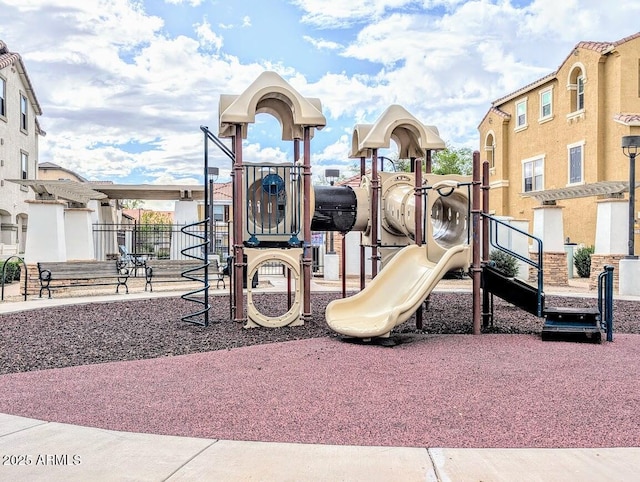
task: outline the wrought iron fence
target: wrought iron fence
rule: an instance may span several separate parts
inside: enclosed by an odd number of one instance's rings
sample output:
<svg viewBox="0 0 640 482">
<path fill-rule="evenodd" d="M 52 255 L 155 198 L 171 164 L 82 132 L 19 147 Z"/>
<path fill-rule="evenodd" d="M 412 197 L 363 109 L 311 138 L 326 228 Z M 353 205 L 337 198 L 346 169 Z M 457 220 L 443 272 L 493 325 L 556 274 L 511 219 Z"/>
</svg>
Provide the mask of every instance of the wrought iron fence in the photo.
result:
<svg viewBox="0 0 640 482">
<path fill-rule="evenodd" d="M 133 255 L 140 255 L 158 259 L 182 259 L 186 258 L 180 251 L 187 249 L 193 245 L 193 238 L 180 230 L 185 225 L 177 224 L 150 224 L 144 223 L 118 224 L 95 223 L 93 227 L 93 239 L 96 260 L 104 260 L 117 259 L 122 253 L 121 246 L 129 253 Z M 214 231 L 215 244 L 212 244 L 209 254 L 217 254 L 223 260 L 229 255 L 229 229 L 228 224 L 218 222 Z M 202 229 L 200 226 L 192 229 Z"/>
</svg>

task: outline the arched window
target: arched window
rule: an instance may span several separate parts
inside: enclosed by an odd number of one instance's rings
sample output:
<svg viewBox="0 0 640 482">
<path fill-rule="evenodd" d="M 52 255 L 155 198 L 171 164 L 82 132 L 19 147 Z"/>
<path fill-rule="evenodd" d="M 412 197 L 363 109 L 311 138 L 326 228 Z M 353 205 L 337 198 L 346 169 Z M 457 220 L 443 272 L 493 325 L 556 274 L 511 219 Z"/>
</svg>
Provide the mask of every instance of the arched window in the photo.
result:
<svg viewBox="0 0 640 482">
<path fill-rule="evenodd" d="M 579 63 L 572 65 L 568 80 L 567 88 L 571 93 L 571 112 L 574 113 L 584 110 L 585 104 L 585 96 L 586 72 L 583 65 Z"/>
<path fill-rule="evenodd" d="M 486 137 L 484 145 L 485 155 L 486 160 L 489 162 L 489 167 L 494 169 L 495 165 L 495 149 L 496 147 L 495 142 L 495 138 L 493 132 L 489 132 Z"/>
</svg>

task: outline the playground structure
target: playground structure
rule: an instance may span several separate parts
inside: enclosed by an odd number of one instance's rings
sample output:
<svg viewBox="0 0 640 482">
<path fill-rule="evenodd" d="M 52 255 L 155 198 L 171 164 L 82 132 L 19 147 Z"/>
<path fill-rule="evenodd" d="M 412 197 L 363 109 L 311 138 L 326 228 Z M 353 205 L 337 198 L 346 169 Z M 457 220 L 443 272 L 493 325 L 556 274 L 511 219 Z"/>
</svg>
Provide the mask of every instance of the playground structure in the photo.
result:
<svg viewBox="0 0 640 482">
<path fill-rule="evenodd" d="M 424 262 L 439 280 L 449 268 L 467 269 L 470 262 L 470 238 L 469 219 L 470 179 L 459 176 L 422 176 L 420 161 L 429 151 L 446 146 L 435 127 L 424 125 L 399 105 L 390 106 L 374 124 L 357 125 L 354 130 L 351 157 L 360 158 L 362 167 L 360 187 L 311 185 L 310 145 L 315 129 L 322 129 L 326 123 L 319 100 L 304 98 L 274 72 L 264 72 L 239 96 L 222 95 L 220 99 L 219 128 L 217 138 L 232 137 L 233 181 L 233 235 L 232 318 L 248 327 L 261 326 L 271 327 L 292 326 L 303 323 L 310 315 L 311 247 L 311 231 L 362 232 L 363 246 L 370 246 L 373 277 L 377 278 L 379 261 L 387 274 L 395 270 L 385 267 L 408 257 L 401 250 L 411 245 L 419 246 L 410 257 Z M 242 163 L 242 141 L 257 113 L 272 114 L 281 123 L 283 140 L 293 142 L 293 164 L 266 164 Z M 254 287 L 247 283 L 246 319 L 243 304 L 244 279 L 251 279 L 263 263 L 280 262 L 286 271 L 290 301 L 287 313 L 272 316 L 259 312 L 254 302 Z M 411 159 L 414 173 L 378 172 L 378 149 L 389 147 L 392 139 L 397 143 L 400 157 Z M 451 256 L 451 248 L 465 246 L 456 256 Z M 368 157 L 371 161 L 370 173 L 364 167 Z M 386 273 L 375 284 L 385 285 Z M 411 273 L 405 273 L 404 279 L 413 279 Z M 365 303 L 366 293 L 357 298 Z M 450 261 L 438 264 L 443 257 Z"/>
<path fill-rule="evenodd" d="M 300 325 L 311 316 L 310 289 L 312 272 L 311 231 L 361 232 L 361 266 L 365 263 L 365 247 L 371 250 L 371 282 L 365 287 L 364 273 L 361 269 L 361 290 L 357 295 L 330 303 L 326 310 L 327 323 L 337 333 L 361 338 L 386 337 L 396 325 L 405 321 L 415 313 L 417 327 L 422 329 L 422 304 L 443 276 L 452 269 L 469 270 L 473 279 L 473 334 L 481 333 L 481 320 L 486 328 L 492 319 L 494 293 L 521 307 L 520 296 L 527 300 L 526 309 L 552 323 L 554 317 L 584 321 L 585 313 L 578 310 L 544 309 L 541 256 L 536 263 L 521 259 L 537 269 L 538 289 L 522 287 L 488 269 L 489 243 L 500 249 L 499 236 L 489 234 L 495 220 L 488 215 L 488 199 L 480 206 L 488 189 L 486 172 L 481 177 L 479 153 L 474 153 L 474 176 L 438 176 L 431 173 L 431 153 L 446 146 L 435 127 L 424 125 L 401 106 L 392 105 L 372 124 L 357 124 L 353 131 L 350 157 L 360 159 L 360 186 L 311 186 L 311 139 L 316 131 L 326 126 L 320 100 L 303 97 L 274 72 L 264 72 L 240 95 L 220 95 L 218 136 L 205 127 L 205 174 L 208 166 L 208 142 L 213 141 L 233 161 L 233 252 L 231 258 L 230 317 L 248 328 L 260 326 L 272 328 Z M 278 120 L 282 129 L 282 140 L 293 142 L 293 164 L 243 162 L 242 142 L 258 113 L 269 113 Z M 261 312 L 254 301 L 253 277 L 266 262 L 279 262 L 286 273 L 289 302 L 287 312 L 275 315 Z M 386 172 L 379 168 L 379 149 L 389 148 L 392 140 L 397 144 L 399 158 L 410 160 L 411 172 Z M 590 333 L 600 333 L 603 308 L 597 313 L 587 313 Z M 228 149 L 218 138 L 231 138 L 232 148 Z M 481 309 L 481 277 L 485 278 Z M 244 291 L 246 287 L 247 302 L 245 318 Z M 489 171 L 486 161 L 482 171 Z"/>
</svg>

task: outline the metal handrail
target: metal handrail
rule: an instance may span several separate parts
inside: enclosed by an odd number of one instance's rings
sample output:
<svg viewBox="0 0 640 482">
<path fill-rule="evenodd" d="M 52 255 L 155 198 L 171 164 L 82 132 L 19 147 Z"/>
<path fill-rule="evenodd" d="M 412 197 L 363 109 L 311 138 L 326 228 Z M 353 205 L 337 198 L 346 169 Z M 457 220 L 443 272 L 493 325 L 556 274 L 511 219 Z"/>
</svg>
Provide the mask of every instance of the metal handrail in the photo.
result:
<svg viewBox="0 0 640 482">
<path fill-rule="evenodd" d="M 28 300 L 27 299 L 27 285 L 28 271 L 27 266 L 23 258 L 13 255 L 5 260 L 2 268 L 1 291 L 1 295 L 0 300 L 4 301 L 5 281 L 6 271 L 8 263 L 14 258 L 18 260 L 25 268 L 24 277 L 24 301 Z"/>
<path fill-rule="evenodd" d="M 598 307 L 601 317 L 601 329 L 606 329 L 606 341 L 613 342 L 613 273 L 614 267 L 610 265 L 606 265 L 598 277 Z"/>
<path fill-rule="evenodd" d="M 489 241 L 491 246 L 512 256 L 519 260 L 524 262 L 537 270 L 537 316 L 542 318 L 543 305 L 542 305 L 544 281 L 543 278 L 543 244 L 542 240 L 524 231 L 494 217 L 485 213 L 479 213 L 489 220 Z M 499 226 L 503 226 L 507 229 L 523 235 L 534 241 L 537 245 L 538 262 L 534 262 L 529 258 L 525 257 L 498 242 L 498 234 Z"/>
<path fill-rule="evenodd" d="M 219 149 L 233 161 L 235 160 L 235 155 L 216 135 L 211 132 L 207 126 L 202 126 L 199 127 L 205 134 L 207 138 L 213 142 Z"/>
</svg>

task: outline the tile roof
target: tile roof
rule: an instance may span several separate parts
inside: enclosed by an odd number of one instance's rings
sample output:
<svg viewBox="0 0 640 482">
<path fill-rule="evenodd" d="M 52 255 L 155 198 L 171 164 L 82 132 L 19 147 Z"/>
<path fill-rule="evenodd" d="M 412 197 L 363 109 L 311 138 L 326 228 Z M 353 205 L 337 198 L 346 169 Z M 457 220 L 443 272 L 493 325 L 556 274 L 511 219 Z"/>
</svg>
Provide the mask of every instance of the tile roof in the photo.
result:
<svg viewBox="0 0 640 482">
<path fill-rule="evenodd" d="M 233 195 L 232 190 L 232 182 L 228 182 L 224 183 L 214 183 L 214 198 L 218 200 L 224 199 L 228 200 L 232 200 Z"/>
<path fill-rule="evenodd" d="M 640 32 L 634 34 L 614 42 L 580 41 L 570 52 L 560 65 L 561 67 L 573 53 L 577 49 L 584 49 L 594 51 L 604 55 L 610 52 L 620 45 L 640 37 Z M 507 95 L 492 102 L 492 106 L 498 106 L 505 102 L 533 89 L 547 82 L 555 79 L 559 68 L 551 73 Z"/>
<path fill-rule="evenodd" d="M 24 83 L 25 88 L 35 111 L 36 115 L 42 115 L 42 110 L 36 96 L 30 79 L 28 75 L 20 54 L 14 52 L 10 52 L 5 42 L 0 39 L 0 69 L 3 69 L 12 65 L 16 66 L 18 72 Z M 38 131 L 38 134 L 45 135 L 47 134 L 41 129 L 36 117 L 36 127 Z"/>
</svg>

